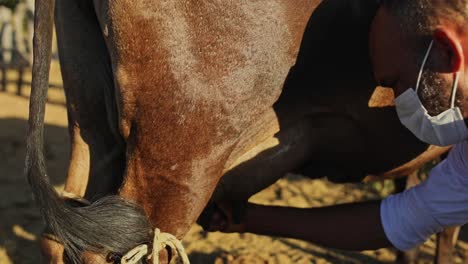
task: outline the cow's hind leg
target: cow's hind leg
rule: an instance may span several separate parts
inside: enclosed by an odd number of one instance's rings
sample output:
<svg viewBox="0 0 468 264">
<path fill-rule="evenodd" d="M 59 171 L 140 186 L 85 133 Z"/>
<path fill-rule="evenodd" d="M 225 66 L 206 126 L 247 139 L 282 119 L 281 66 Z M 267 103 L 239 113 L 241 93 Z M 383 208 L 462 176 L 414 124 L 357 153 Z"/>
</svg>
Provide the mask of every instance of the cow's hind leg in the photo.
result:
<svg viewBox="0 0 468 264">
<path fill-rule="evenodd" d="M 91 2 L 83 1 L 67 1 L 56 3 L 56 17 L 61 66 L 67 103 L 69 126 L 72 146 L 70 164 L 65 187 L 65 191 L 84 197 L 92 202 L 106 195 L 115 194 L 121 183 L 125 160 L 125 144 L 118 131 L 118 116 L 114 90 L 112 70 L 106 46 Z"/>
<path fill-rule="evenodd" d="M 440 233 L 437 234 L 436 252 L 436 256 L 435 263 L 441 264 L 444 263 L 454 263 L 453 251 L 457 241 L 460 229 L 460 227 L 451 227 L 445 229 Z"/>
<path fill-rule="evenodd" d="M 450 228 L 445 228 L 442 232 L 438 233 L 436 237 L 436 254 L 434 262 L 439 264 L 446 263 L 454 263 L 454 254 L 453 256 L 455 246 L 457 242 L 460 230 L 460 227 L 448 227 Z M 444 159 L 447 157 L 447 153 L 440 158 Z"/>
<path fill-rule="evenodd" d="M 125 155 L 123 142 L 113 125 L 117 124 L 111 68 L 105 45 L 92 6 L 86 1 L 56 1 L 56 24 L 59 45 L 61 66 L 67 102 L 71 148 L 70 162 L 68 174 L 65 184 L 65 191 L 74 195 L 93 201 L 99 198 L 116 192 L 121 180 Z M 40 242 L 44 255 L 50 258 L 51 263 L 56 263 L 61 257 L 63 250 L 56 241 L 45 238 Z"/>
</svg>

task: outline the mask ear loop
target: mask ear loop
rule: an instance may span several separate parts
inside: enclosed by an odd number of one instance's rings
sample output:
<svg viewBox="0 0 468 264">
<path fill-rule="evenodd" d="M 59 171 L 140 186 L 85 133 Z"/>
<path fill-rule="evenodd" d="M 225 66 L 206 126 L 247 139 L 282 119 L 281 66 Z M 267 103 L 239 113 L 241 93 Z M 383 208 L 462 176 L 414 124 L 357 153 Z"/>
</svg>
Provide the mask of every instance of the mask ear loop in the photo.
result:
<svg viewBox="0 0 468 264">
<path fill-rule="evenodd" d="M 415 90 L 417 94 L 419 87 L 420 81 L 421 81 L 424 68 L 428 59 L 433 46 L 434 41 L 432 40 L 426 53 L 421 66 L 418 77 Z"/>
<path fill-rule="evenodd" d="M 459 80 L 460 76 L 460 72 L 458 72 L 455 74 L 455 78 L 452 90 L 451 104 L 451 108 L 453 108 L 455 107 L 455 103 L 458 85 Z"/>
</svg>

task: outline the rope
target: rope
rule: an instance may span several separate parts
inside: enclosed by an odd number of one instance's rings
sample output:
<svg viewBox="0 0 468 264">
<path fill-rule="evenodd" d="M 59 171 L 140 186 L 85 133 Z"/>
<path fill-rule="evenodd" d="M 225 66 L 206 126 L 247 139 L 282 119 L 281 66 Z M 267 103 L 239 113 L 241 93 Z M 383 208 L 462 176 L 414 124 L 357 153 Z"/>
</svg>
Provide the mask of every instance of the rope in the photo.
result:
<svg viewBox="0 0 468 264">
<path fill-rule="evenodd" d="M 154 234 L 153 245 L 152 253 L 148 255 L 149 252 L 148 245 L 144 244 L 138 246 L 131 250 L 125 255 L 122 257 L 121 264 L 136 264 L 146 256 L 153 259 L 153 264 L 159 264 L 159 252 L 164 249 L 168 246 L 177 253 L 180 259 L 182 264 L 190 264 L 188 257 L 182 244 L 176 237 L 171 234 L 162 232 L 156 227 Z"/>
</svg>

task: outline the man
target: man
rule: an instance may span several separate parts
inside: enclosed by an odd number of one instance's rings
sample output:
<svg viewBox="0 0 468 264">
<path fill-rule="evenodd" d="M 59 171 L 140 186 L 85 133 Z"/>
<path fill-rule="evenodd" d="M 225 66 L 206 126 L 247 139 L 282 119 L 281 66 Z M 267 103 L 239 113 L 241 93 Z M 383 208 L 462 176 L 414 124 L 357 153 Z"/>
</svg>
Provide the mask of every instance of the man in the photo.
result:
<svg viewBox="0 0 468 264">
<path fill-rule="evenodd" d="M 369 36 L 370 44 L 370 55 L 376 80 L 383 86 L 394 88 L 396 108 L 401 122 L 422 141 L 431 144 L 443 146 L 456 144 L 447 159 L 433 169 L 427 181 L 403 193 L 391 196 L 382 201 L 377 201 L 308 209 L 266 206 L 251 204 L 247 205 L 240 224 L 233 224 L 233 211 L 228 204 L 218 204 L 226 217 L 214 213 L 208 229 L 226 232 L 249 232 L 259 234 L 290 237 L 306 240 L 329 247 L 351 250 L 364 250 L 393 246 L 401 250 L 407 250 L 425 241 L 430 235 L 440 231 L 445 227 L 460 225 L 468 222 L 468 81 L 467 77 L 468 55 L 468 0 L 410 0 L 406 1 L 394 0 L 382 0 L 372 24 Z M 264 219 L 276 219 L 276 221 L 264 221 Z"/>
</svg>

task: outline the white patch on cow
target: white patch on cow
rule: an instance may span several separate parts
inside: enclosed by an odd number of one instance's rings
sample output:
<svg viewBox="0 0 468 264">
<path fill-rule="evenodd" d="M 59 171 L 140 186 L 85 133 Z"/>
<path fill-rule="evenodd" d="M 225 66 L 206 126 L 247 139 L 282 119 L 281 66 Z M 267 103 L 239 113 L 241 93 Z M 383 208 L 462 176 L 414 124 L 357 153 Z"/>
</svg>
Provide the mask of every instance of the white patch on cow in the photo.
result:
<svg viewBox="0 0 468 264">
<path fill-rule="evenodd" d="M 179 115 L 179 117 L 178 121 L 177 121 L 179 125 L 183 125 L 186 121 L 186 115 L 182 113 L 182 114 Z"/>
<path fill-rule="evenodd" d="M 107 37 L 105 38 L 109 37 L 109 33 L 108 24 L 105 24 L 103 27 L 103 33 L 104 37 Z"/>
<path fill-rule="evenodd" d="M 173 171 L 174 171 L 178 168 L 178 164 L 175 164 L 173 165 L 169 168 Z"/>
</svg>

